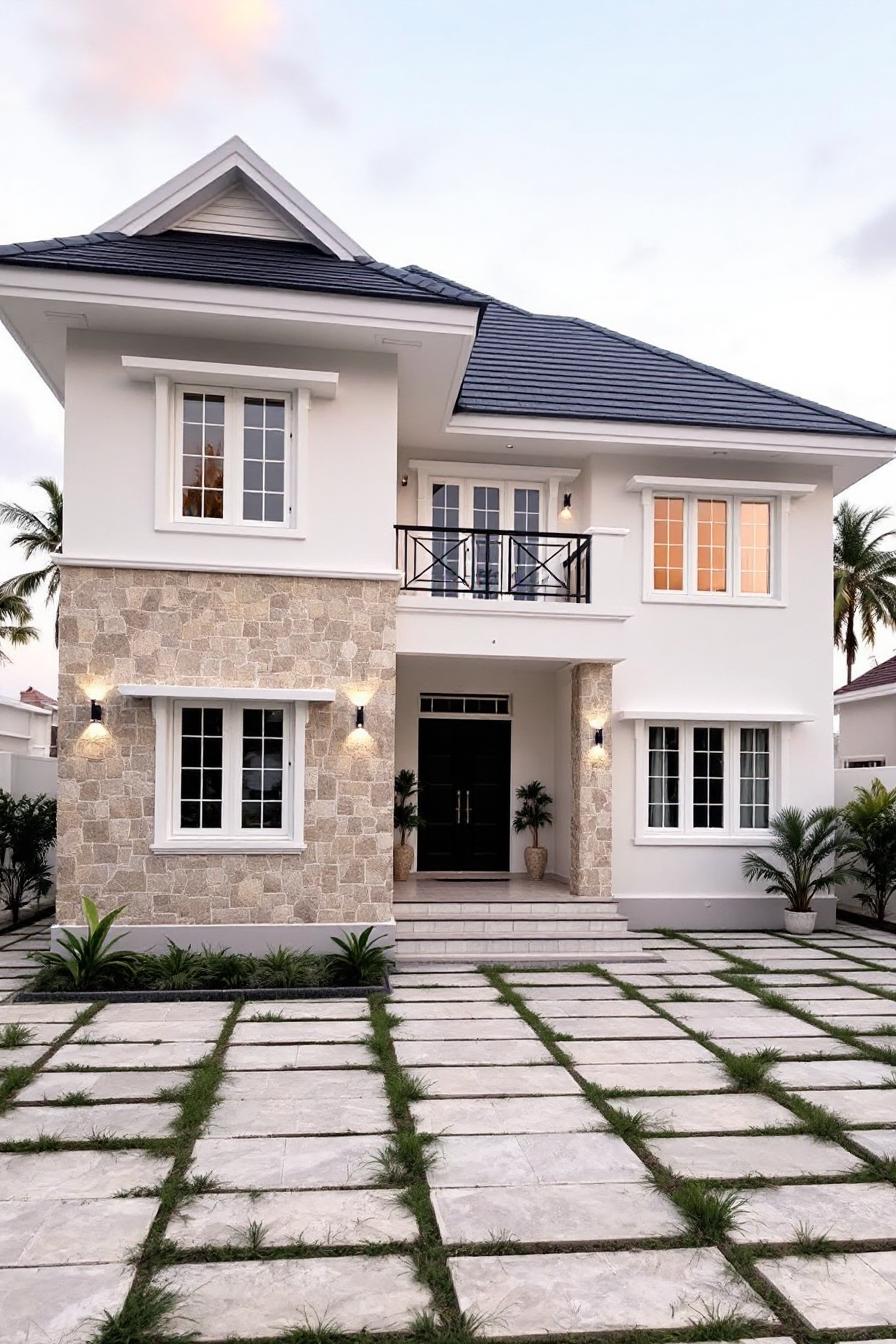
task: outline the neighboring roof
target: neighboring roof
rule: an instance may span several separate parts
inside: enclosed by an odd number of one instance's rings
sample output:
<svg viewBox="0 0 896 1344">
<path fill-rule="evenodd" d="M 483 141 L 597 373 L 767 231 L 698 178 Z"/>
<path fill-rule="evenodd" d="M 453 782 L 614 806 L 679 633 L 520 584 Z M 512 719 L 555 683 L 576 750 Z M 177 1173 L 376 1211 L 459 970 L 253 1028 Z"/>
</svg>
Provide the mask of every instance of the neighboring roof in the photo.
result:
<svg viewBox="0 0 896 1344">
<path fill-rule="evenodd" d="M 851 682 L 845 684 L 836 689 L 833 695 L 838 696 L 877 689 L 886 689 L 896 684 L 896 655 L 890 658 L 865 672 Z"/>
<path fill-rule="evenodd" d="M 30 686 L 26 690 L 22 691 L 19 698 L 22 703 L 49 710 L 56 710 L 58 706 L 58 701 L 54 698 Z"/>
<path fill-rule="evenodd" d="M 374 298 L 478 305 L 483 315 L 454 410 L 473 414 L 610 421 L 895 437 L 891 429 L 742 378 L 578 318 L 532 314 L 416 266 L 394 267 L 363 257 L 340 260 L 304 243 L 171 231 L 148 235 L 101 233 L 0 247 L 0 264 L 348 294 Z"/>
</svg>

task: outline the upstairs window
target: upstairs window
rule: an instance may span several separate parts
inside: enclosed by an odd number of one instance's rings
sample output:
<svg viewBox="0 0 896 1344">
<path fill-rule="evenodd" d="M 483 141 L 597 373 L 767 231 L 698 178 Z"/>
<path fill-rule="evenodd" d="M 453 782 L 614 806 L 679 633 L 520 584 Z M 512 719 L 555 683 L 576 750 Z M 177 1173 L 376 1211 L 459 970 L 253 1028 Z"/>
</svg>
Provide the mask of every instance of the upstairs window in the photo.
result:
<svg viewBox="0 0 896 1344">
<path fill-rule="evenodd" d="M 291 397 L 222 389 L 180 388 L 177 397 L 177 469 L 176 496 L 179 521 L 248 526 L 275 529 L 291 526 L 293 509 L 290 497 L 291 459 Z"/>
<path fill-rule="evenodd" d="M 691 494 L 655 494 L 652 499 L 649 571 L 650 580 L 646 594 L 669 598 L 675 595 L 697 601 L 752 600 L 774 597 L 775 561 L 773 550 L 775 500 Z"/>
</svg>

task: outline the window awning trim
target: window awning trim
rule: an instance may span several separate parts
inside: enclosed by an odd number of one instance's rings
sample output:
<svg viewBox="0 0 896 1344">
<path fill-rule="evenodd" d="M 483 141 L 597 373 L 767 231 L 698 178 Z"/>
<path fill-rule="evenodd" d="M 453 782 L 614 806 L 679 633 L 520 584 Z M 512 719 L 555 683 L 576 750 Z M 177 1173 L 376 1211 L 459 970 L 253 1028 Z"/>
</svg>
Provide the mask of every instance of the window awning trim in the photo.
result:
<svg viewBox="0 0 896 1344">
<path fill-rule="evenodd" d="M 140 685 L 128 684 L 117 687 L 119 692 L 124 697 L 137 698 L 191 700 L 221 700 L 249 702 L 270 701 L 280 703 L 307 702 L 333 702 L 336 692 L 332 689 L 302 688 L 242 687 L 218 687 L 188 685 L 152 684 Z"/>
<path fill-rule="evenodd" d="M 656 722 L 720 722 L 741 724 L 758 723 L 806 723 L 815 721 L 815 715 L 791 711 L 759 710 L 755 711 L 707 709 L 686 709 L 665 707 L 654 709 L 627 709 L 616 711 L 616 717 L 621 720 L 634 720 Z"/>
<path fill-rule="evenodd" d="M 211 361 L 202 361 L 122 355 L 122 366 L 131 379 L 152 381 L 156 377 L 168 377 L 180 382 L 196 383 L 208 386 L 238 387 L 256 390 L 279 390 L 306 389 L 314 398 L 335 399 L 339 378 L 338 372 L 233 364 Z"/>
</svg>

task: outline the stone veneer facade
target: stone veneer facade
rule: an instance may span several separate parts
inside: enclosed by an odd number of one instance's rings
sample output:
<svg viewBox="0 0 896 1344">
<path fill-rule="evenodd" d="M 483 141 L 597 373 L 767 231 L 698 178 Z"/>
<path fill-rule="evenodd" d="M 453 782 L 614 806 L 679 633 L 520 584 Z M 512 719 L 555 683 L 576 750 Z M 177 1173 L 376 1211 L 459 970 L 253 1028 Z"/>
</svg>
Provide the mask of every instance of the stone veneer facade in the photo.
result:
<svg viewBox="0 0 896 1344">
<path fill-rule="evenodd" d="M 571 720 L 571 750 L 570 891 L 573 895 L 598 899 L 612 899 L 611 849 L 612 845 L 612 784 L 611 737 L 612 664 L 580 663 L 572 669 Z M 604 736 L 603 748 L 595 748 L 593 720 L 602 724 Z"/>
<path fill-rule="evenodd" d="M 396 584 L 391 582 L 89 567 L 63 569 L 60 608 L 58 919 L 61 924 L 79 923 L 81 896 L 95 897 L 103 909 L 124 904 L 127 924 L 372 923 L 392 918 L 392 878 Z M 155 798 L 155 730 L 150 700 L 120 698 L 116 688 L 127 683 L 335 689 L 335 702 L 310 704 L 306 731 L 305 796 L 305 851 L 291 854 L 154 855 L 152 851 Z M 372 690 L 367 716 L 368 739 L 351 740 L 355 711 L 345 692 Z M 97 683 L 107 688 L 103 736 L 88 733 L 90 689 Z"/>
</svg>

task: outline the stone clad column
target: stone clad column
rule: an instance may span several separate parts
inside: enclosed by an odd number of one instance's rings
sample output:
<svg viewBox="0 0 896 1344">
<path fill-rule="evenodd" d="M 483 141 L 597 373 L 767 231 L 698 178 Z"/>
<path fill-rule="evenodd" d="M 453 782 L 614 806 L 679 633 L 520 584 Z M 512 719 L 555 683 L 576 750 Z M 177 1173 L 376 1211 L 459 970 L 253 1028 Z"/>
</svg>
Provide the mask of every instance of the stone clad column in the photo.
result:
<svg viewBox="0 0 896 1344">
<path fill-rule="evenodd" d="M 612 821 L 611 736 L 612 665 L 605 663 L 580 663 L 573 667 L 571 687 L 571 720 L 570 893 L 576 896 L 595 899 L 610 899 L 612 895 L 611 862 Z M 604 737 L 602 749 L 594 745 L 595 724 L 602 726 Z"/>
</svg>

